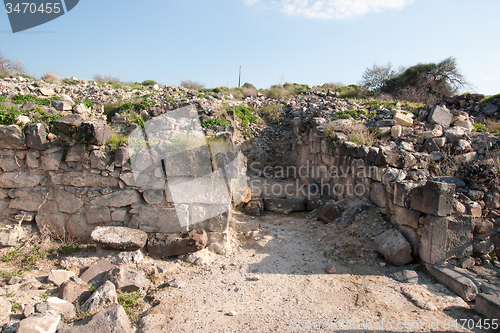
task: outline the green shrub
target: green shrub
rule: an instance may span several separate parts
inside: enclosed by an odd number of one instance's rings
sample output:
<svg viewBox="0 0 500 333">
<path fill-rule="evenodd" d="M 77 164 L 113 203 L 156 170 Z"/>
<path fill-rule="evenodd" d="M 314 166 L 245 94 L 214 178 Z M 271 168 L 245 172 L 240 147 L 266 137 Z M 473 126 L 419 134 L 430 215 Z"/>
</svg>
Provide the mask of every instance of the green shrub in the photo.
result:
<svg viewBox="0 0 500 333">
<path fill-rule="evenodd" d="M 74 243 L 76 244 L 61 245 L 58 250 L 59 250 L 60 253 L 65 255 L 72 254 L 81 250 L 80 243 Z"/>
<path fill-rule="evenodd" d="M 157 82 L 153 80 L 146 80 L 142 82 L 142 85 L 148 86 L 152 86 L 157 84 Z"/>
<path fill-rule="evenodd" d="M 276 125 L 282 122 L 283 122 L 283 115 L 282 111 L 283 109 L 283 105 L 281 104 L 270 104 L 262 107 L 259 114 L 269 122 Z"/>
<path fill-rule="evenodd" d="M 79 83 L 77 82 L 67 78 L 66 78 L 62 80 L 62 83 L 66 85 L 76 85 Z"/>
<path fill-rule="evenodd" d="M 121 135 L 113 135 L 110 140 L 107 141 L 107 144 L 111 145 L 111 149 L 114 151 L 119 148 L 122 143 L 128 145 L 128 137 Z"/>
<path fill-rule="evenodd" d="M 245 131 L 241 133 L 243 134 L 242 135 L 247 137 L 251 137 L 250 138 L 254 136 L 251 132 Z"/>
<path fill-rule="evenodd" d="M 15 104 L 22 104 L 29 103 L 37 105 L 42 105 L 49 106 L 53 100 L 60 100 L 60 97 L 40 98 L 34 95 L 21 95 L 19 94 L 11 98 L 11 102 Z"/>
<path fill-rule="evenodd" d="M 14 107 L 8 107 L 0 106 L 0 124 L 7 125 L 12 125 L 17 123 L 17 119 L 19 115 L 24 115 L 24 112 Z"/>
<path fill-rule="evenodd" d="M 474 128 L 472 131 L 475 132 L 484 132 L 488 131 L 487 127 L 485 125 L 477 123 L 472 123 L 472 124 Z"/>
<path fill-rule="evenodd" d="M 38 107 L 33 111 L 35 111 L 32 116 L 32 121 L 37 122 L 42 122 L 46 124 L 49 127 L 55 123 L 55 121 L 63 117 L 65 115 L 59 114 L 48 114 L 44 111 Z"/>
<path fill-rule="evenodd" d="M 255 123 L 258 119 L 258 117 L 253 114 L 254 109 L 251 108 L 243 105 L 240 105 L 236 107 L 235 112 L 236 116 L 241 120 L 241 123 L 242 127 L 247 128 L 249 127 L 249 123 Z"/>
<path fill-rule="evenodd" d="M 231 126 L 231 123 L 228 121 L 218 118 L 214 118 L 206 120 L 200 125 L 204 128 L 205 128 L 209 127 L 213 125 L 220 126 Z"/>
<path fill-rule="evenodd" d="M 7 102 L 7 101 L 6 97 L 2 96 L 0 96 L 0 102 Z"/>
<path fill-rule="evenodd" d="M 74 105 L 73 106 L 73 107 L 77 105 L 78 104 L 83 103 L 87 108 L 91 108 L 95 105 L 94 104 L 91 100 L 87 99 L 82 99 L 84 100 L 76 100 Z"/>
<path fill-rule="evenodd" d="M 479 104 L 482 104 L 489 103 L 495 99 L 500 98 L 500 94 L 496 94 L 496 95 L 488 97 L 481 101 Z"/>
<path fill-rule="evenodd" d="M 139 317 L 140 312 L 144 309 L 145 303 L 137 292 L 125 292 L 117 291 L 117 298 L 118 302 L 124 309 L 128 316 L 130 321 L 135 324 Z"/>
<path fill-rule="evenodd" d="M 156 101 L 149 99 L 145 98 L 138 104 L 136 108 L 140 111 L 147 109 L 155 105 L 156 103 Z"/>
</svg>

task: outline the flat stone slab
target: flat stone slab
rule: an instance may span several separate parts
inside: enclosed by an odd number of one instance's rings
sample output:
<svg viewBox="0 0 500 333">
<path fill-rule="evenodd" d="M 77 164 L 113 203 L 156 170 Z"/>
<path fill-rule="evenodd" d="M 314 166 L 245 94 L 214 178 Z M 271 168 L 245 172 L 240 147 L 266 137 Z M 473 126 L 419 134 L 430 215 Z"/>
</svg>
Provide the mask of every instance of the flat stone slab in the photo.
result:
<svg viewBox="0 0 500 333">
<path fill-rule="evenodd" d="M 474 310 L 490 319 L 496 319 L 500 321 L 500 297 L 496 295 L 484 294 L 482 293 L 477 295 Z"/>
<path fill-rule="evenodd" d="M 80 277 L 80 279 L 87 283 L 91 283 L 95 288 L 101 285 L 108 271 L 112 269 L 117 266 L 111 264 L 108 260 L 104 259 L 100 259 L 89 267 Z"/>
<path fill-rule="evenodd" d="M 64 333 L 106 333 L 110 332 L 119 333 L 132 333 L 133 331 L 124 308 L 118 304 L 114 304 L 99 312 L 90 318 L 74 323 L 74 325 L 68 328 L 64 328 L 57 332 Z"/>
<path fill-rule="evenodd" d="M 477 286 L 473 282 L 473 281 L 466 276 L 468 274 L 466 270 L 460 269 L 452 266 L 448 264 L 444 265 L 434 265 L 426 264 L 426 268 L 429 272 L 432 275 L 439 281 L 447 286 L 463 299 L 468 302 L 470 301 L 474 301 L 479 292 Z"/>
<path fill-rule="evenodd" d="M 146 245 L 147 239 L 147 233 L 141 230 L 122 227 L 96 227 L 91 234 L 91 238 L 93 242 L 100 244 L 104 247 L 117 250 L 130 251 L 134 251 L 142 248 Z"/>
</svg>

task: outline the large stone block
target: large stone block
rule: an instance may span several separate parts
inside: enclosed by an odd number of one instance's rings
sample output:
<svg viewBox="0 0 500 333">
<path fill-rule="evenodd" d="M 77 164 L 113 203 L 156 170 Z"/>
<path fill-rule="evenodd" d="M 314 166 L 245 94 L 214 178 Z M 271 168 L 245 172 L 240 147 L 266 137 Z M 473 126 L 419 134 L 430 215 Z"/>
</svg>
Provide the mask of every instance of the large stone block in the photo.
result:
<svg viewBox="0 0 500 333">
<path fill-rule="evenodd" d="M 399 125 L 409 127 L 413 126 L 413 120 L 411 116 L 409 115 L 404 114 L 400 112 L 398 112 L 394 115 L 394 119 Z"/>
<path fill-rule="evenodd" d="M 90 200 L 90 204 L 96 206 L 123 207 L 128 206 L 141 201 L 141 196 L 139 192 L 135 190 L 121 190 L 113 193 L 94 198 Z"/>
<path fill-rule="evenodd" d="M 92 169 L 105 170 L 111 158 L 110 157 L 106 152 L 98 150 L 90 152 L 90 159 Z"/>
<path fill-rule="evenodd" d="M 57 110 L 60 111 L 68 111 L 72 110 L 72 106 L 73 102 L 71 101 L 62 100 L 58 101 L 55 100 L 51 101 L 51 106 Z"/>
<path fill-rule="evenodd" d="M 426 264 L 426 269 L 439 281 L 447 286 L 466 301 L 469 302 L 475 300 L 478 293 L 478 288 L 467 276 L 469 273 L 465 270 L 458 268 L 452 266 L 448 264 L 444 265 L 434 265 Z"/>
<path fill-rule="evenodd" d="M 105 121 L 101 119 L 92 119 L 92 120 L 84 122 L 80 125 L 80 135 L 82 140 L 90 144 L 94 144 L 103 145 L 111 138 L 111 130 Z"/>
<path fill-rule="evenodd" d="M 453 114 L 445 107 L 438 106 L 434 106 L 431 110 L 428 117 L 427 121 L 432 124 L 438 124 L 442 126 L 444 128 L 449 128 L 453 117 Z"/>
<path fill-rule="evenodd" d="M 326 223 L 330 223 L 331 222 L 342 215 L 342 210 L 334 203 L 328 203 L 318 208 L 317 218 L 322 221 Z"/>
<path fill-rule="evenodd" d="M 410 207 L 411 197 L 411 193 L 413 189 L 419 186 L 419 184 L 411 181 L 404 180 L 395 182 L 394 187 L 394 204 L 401 207 L 408 208 Z"/>
<path fill-rule="evenodd" d="M 60 211 L 65 213 L 72 214 L 78 211 L 83 207 L 84 201 L 79 197 L 62 189 L 57 189 L 55 196 L 55 200 L 58 204 Z"/>
<path fill-rule="evenodd" d="M 88 224 L 93 225 L 97 225 L 106 223 L 111 221 L 110 209 L 107 207 L 98 207 L 94 208 L 91 208 L 87 209 L 86 214 L 86 219 Z"/>
<path fill-rule="evenodd" d="M 410 208 L 417 211 L 438 216 L 445 216 L 450 215 L 452 211 L 453 201 L 456 185 L 429 180 L 424 186 L 415 188 L 411 194 L 411 201 Z"/>
<path fill-rule="evenodd" d="M 152 234 L 148 240 L 147 247 L 148 253 L 153 257 L 159 257 L 161 258 L 179 255 L 195 252 L 201 250 L 206 247 L 208 240 L 206 232 L 202 228 L 185 233 L 164 234 L 158 233 Z"/>
<path fill-rule="evenodd" d="M 470 216 L 464 215 L 449 217 L 439 217 L 428 215 L 425 219 L 425 223 L 422 229 L 420 244 L 420 258 L 427 263 L 433 264 L 441 262 L 454 257 L 460 258 L 472 254 L 472 245 L 474 225 Z"/>
<path fill-rule="evenodd" d="M 63 153 L 60 151 L 57 152 L 44 155 L 41 156 L 42 169 L 45 171 L 57 171 L 59 168 L 62 161 Z"/>
<path fill-rule="evenodd" d="M 372 182 L 371 186 L 370 195 L 370 200 L 380 207 L 383 208 L 387 207 L 388 194 L 383 184 L 379 182 Z"/>
<path fill-rule="evenodd" d="M 400 266 L 410 263 L 414 259 L 411 255 L 412 251 L 411 246 L 401 233 L 396 229 L 390 229 L 382 234 L 375 238 L 374 243 L 380 253 L 390 262 L 395 265 Z"/>
<path fill-rule="evenodd" d="M 16 157 L 15 151 L 7 150 L 3 150 L 5 151 L 0 152 L 0 168 L 5 172 L 9 172 L 14 171 L 20 169 L 24 167 L 24 161 L 17 156 Z"/>
<path fill-rule="evenodd" d="M 25 142 L 25 136 L 22 130 L 16 125 L 11 125 L 7 126 L 3 125 L 0 125 L 0 149 L 26 149 Z"/>
<path fill-rule="evenodd" d="M 65 160 L 67 162 L 88 162 L 89 160 L 89 155 L 84 145 L 80 144 L 76 144 L 70 148 L 67 153 Z"/>
<path fill-rule="evenodd" d="M 85 319 L 74 323 L 73 326 L 68 327 L 58 330 L 58 333 L 102 333 L 106 332 L 121 333 L 130 333 L 134 332 L 131 327 L 126 313 L 123 307 L 118 304 L 112 304 L 94 315 L 89 319 Z"/>
<path fill-rule="evenodd" d="M 198 229 L 202 228 L 208 231 L 213 232 L 225 232 L 229 226 L 229 220 L 231 207 L 228 205 L 189 205 L 189 211 L 190 229 Z"/>
<path fill-rule="evenodd" d="M 144 271 L 140 270 L 135 270 L 124 267 L 116 267 L 107 272 L 106 280 L 111 281 L 115 285 L 117 290 L 124 292 L 133 292 L 138 290 L 143 287 L 146 283 L 146 279 Z"/>
<path fill-rule="evenodd" d="M 26 145 L 30 148 L 41 150 L 45 149 L 47 140 L 46 137 L 46 132 L 45 127 L 43 123 L 37 123 L 33 124 L 26 125 L 25 131 L 26 141 Z"/>
<path fill-rule="evenodd" d="M 49 194 L 49 189 L 46 188 L 42 189 L 37 188 L 37 189 L 24 188 L 12 190 L 8 193 L 13 199 L 9 203 L 9 208 L 14 209 L 21 211 L 33 212 L 37 212 Z"/>
<path fill-rule="evenodd" d="M 165 233 L 170 232 L 178 232 L 186 230 L 187 223 L 180 224 L 177 208 L 167 207 L 160 207 L 142 206 L 130 213 L 134 213 L 128 226 L 132 228 L 138 228 L 146 232 L 161 232 Z M 188 215 L 186 222 L 190 221 Z"/>
<path fill-rule="evenodd" d="M 179 204 L 184 203 L 189 204 L 193 203 L 202 204 L 231 204 L 231 196 L 228 190 L 227 184 L 223 176 L 209 176 L 196 178 L 186 177 L 168 177 L 168 181 L 166 190 L 167 202 Z"/>
<path fill-rule="evenodd" d="M 477 295 L 476 300 L 474 307 L 474 310 L 479 313 L 490 319 L 495 319 L 500 321 L 500 296 L 496 295 L 486 294 L 481 293 Z"/>
<path fill-rule="evenodd" d="M 65 173 L 54 174 L 51 178 L 52 183 L 56 185 L 66 185 L 78 187 L 110 187 L 115 188 L 119 186 L 119 182 L 117 178 L 111 177 L 105 177 L 89 173 L 77 172 L 63 172 Z M 0 180 L 0 187 L 1 185 L 1 178 Z"/>
<path fill-rule="evenodd" d="M 69 215 L 63 213 L 55 214 L 43 213 L 36 215 L 36 223 L 39 230 L 41 234 L 46 235 L 50 235 L 60 237 L 66 237 L 66 224 L 69 218 Z"/>
<path fill-rule="evenodd" d="M 412 256 L 414 257 L 418 257 L 420 242 L 419 235 L 418 237 L 418 232 L 414 229 L 410 227 L 406 226 L 401 226 L 400 225 L 399 230 L 406 240 L 407 240 L 411 247 L 412 251 Z"/>
<path fill-rule="evenodd" d="M 30 316 L 20 321 L 17 332 L 40 332 L 55 333 L 59 324 L 61 321 L 61 315 L 56 315 L 50 314 L 44 315 L 38 314 L 40 315 L 36 315 Z"/>
<path fill-rule="evenodd" d="M 84 214 L 74 214 L 70 216 L 70 217 L 66 225 L 66 231 L 69 237 L 72 237 L 82 242 L 86 242 L 90 241 L 90 236 L 94 226 L 89 225 Z"/>
<path fill-rule="evenodd" d="M 85 120 L 79 115 L 73 114 L 69 114 L 55 121 L 55 126 L 58 130 L 66 135 L 71 135 L 77 131 L 77 130 L 83 122 Z"/>
<path fill-rule="evenodd" d="M 147 234 L 140 230 L 121 227 L 96 227 L 92 233 L 91 236 L 93 242 L 100 244 L 104 247 L 117 250 L 128 251 L 138 250 L 145 246 L 147 239 Z"/>
<path fill-rule="evenodd" d="M 394 208 L 394 224 L 398 226 L 408 226 L 414 229 L 418 229 L 418 225 L 420 216 L 421 214 L 420 212 L 408 209 L 395 205 Z"/>
<path fill-rule="evenodd" d="M 34 187 L 40 184 L 44 177 L 40 174 L 33 172 L 8 172 L 0 174 L 0 187 L 5 188 L 27 188 Z"/>
</svg>

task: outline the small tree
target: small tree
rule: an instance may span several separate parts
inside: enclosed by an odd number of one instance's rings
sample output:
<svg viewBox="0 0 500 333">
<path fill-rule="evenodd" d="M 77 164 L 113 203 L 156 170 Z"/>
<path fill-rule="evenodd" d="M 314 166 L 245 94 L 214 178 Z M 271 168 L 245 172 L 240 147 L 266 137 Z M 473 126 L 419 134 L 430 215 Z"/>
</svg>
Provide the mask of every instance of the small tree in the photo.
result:
<svg viewBox="0 0 500 333">
<path fill-rule="evenodd" d="M 15 60 L 9 59 L 4 56 L 0 50 L 0 75 L 11 75 L 15 73 L 24 74 L 26 73 L 26 70 L 19 60 Z"/>
<path fill-rule="evenodd" d="M 456 93 L 462 88 L 470 85 L 458 69 L 455 57 L 450 57 L 438 63 L 418 64 L 408 68 L 397 76 L 387 79 L 381 87 L 381 91 L 395 95 L 396 97 L 406 95 L 414 95 L 418 99 L 425 102 L 438 99 L 444 96 L 450 96 Z"/>
<path fill-rule="evenodd" d="M 376 93 L 380 93 L 383 86 L 385 85 L 386 81 L 398 75 L 398 71 L 394 70 L 390 62 L 386 65 L 380 65 L 375 64 L 370 68 L 366 68 L 361 80 L 360 83 L 361 86 L 366 89 L 372 91 Z M 403 71 L 400 67 L 399 72 Z"/>
</svg>

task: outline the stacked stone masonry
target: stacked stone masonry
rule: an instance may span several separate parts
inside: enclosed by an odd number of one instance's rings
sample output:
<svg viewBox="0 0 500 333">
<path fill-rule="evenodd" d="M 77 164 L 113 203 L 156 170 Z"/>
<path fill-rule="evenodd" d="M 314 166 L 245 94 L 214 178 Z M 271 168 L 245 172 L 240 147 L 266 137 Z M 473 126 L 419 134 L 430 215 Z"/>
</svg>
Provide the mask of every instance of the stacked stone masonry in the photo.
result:
<svg viewBox="0 0 500 333">
<path fill-rule="evenodd" d="M 84 241 L 88 241 L 93 230 L 98 226 L 113 226 L 139 229 L 148 233 L 176 233 L 199 229 L 206 229 L 209 243 L 227 244 L 228 240 L 227 232 L 230 215 L 230 202 L 225 206 L 212 199 L 217 193 L 210 193 L 195 199 L 188 198 L 184 201 L 177 196 L 175 202 L 170 194 L 169 185 L 160 164 L 155 166 L 149 173 L 141 172 L 137 173 L 130 164 L 128 147 L 120 147 L 114 152 L 110 152 L 108 146 L 92 144 L 107 140 L 107 125 L 92 120 L 85 126 L 80 126 L 85 144 L 77 143 L 72 146 L 56 145 L 49 146 L 44 140 L 45 132 L 43 124 L 33 124 L 22 130 L 16 125 L 5 126 L 0 124 L 0 218 L 23 224 L 35 223 L 41 232 L 55 235 L 62 238 L 69 237 Z M 192 176 L 185 172 L 181 177 L 169 177 L 169 183 L 189 181 Z M 218 159 L 230 158 L 223 152 L 217 155 Z M 14 245 L 15 241 L 6 240 L 7 243 L 1 245 Z"/>
<path fill-rule="evenodd" d="M 491 241 L 481 241 L 490 237 L 494 225 L 489 218 L 498 216 L 498 193 L 484 188 L 480 191 L 471 189 L 460 179 L 451 177 L 431 178 L 428 169 L 432 157 L 429 153 L 413 151 L 413 144 L 403 141 L 398 144 L 391 142 L 385 145 L 373 146 L 365 146 L 342 140 L 334 141 L 325 137 L 325 121 L 321 118 L 313 118 L 312 126 L 305 129 L 299 125 L 304 121 L 296 117 L 294 131 L 298 138 L 296 148 L 299 156 L 297 167 L 304 177 L 314 179 L 323 191 L 317 196 L 306 200 L 311 201 L 327 196 L 337 200 L 353 197 L 365 197 L 374 202 L 411 245 L 412 255 L 430 264 L 440 263 L 454 257 L 466 263 L 473 253 L 487 256 L 491 248 L 478 250 L 477 245 L 485 243 L 492 245 Z M 462 194 L 467 194 L 468 203 L 466 208 L 457 198 Z M 439 121 L 438 111 L 432 113 Z M 475 201 L 468 199 L 476 193 Z M 483 225 L 491 226 L 482 228 Z"/>
</svg>

